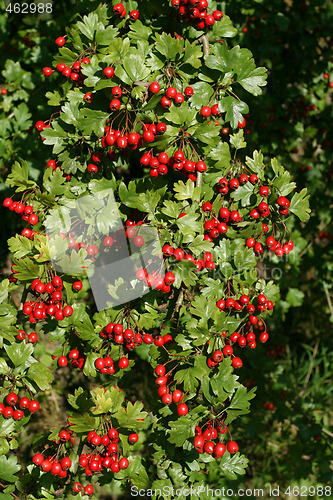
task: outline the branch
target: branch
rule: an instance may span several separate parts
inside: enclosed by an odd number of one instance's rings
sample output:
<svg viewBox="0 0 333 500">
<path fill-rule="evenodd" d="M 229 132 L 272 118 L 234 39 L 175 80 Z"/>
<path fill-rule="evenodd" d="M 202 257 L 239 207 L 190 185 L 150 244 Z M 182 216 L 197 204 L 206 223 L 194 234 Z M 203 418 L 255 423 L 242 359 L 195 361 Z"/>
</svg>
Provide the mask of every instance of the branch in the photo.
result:
<svg viewBox="0 0 333 500">
<path fill-rule="evenodd" d="M 15 493 L 10 492 L 10 493 L 13 497 L 14 498 L 17 500 L 19 500 L 21 499 L 14 494 Z M 2 484 L 1 482 L 0 485 L 0 486 L 5 489 L 8 485 L 7 486 Z"/>
<path fill-rule="evenodd" d="M 203 35 L 198 39 L 199 43 L 201 41 L 203 45 L 203 52 L 204 56 L 208 56 L 210 54 L 209 41 L 207 34 Z"/>
<path fill-rule="evenodd" d="M 333 320 L 333 308 L 330 295 L 327 287 L 326 286 L 324 287 L 327 300 L 331 315 L 331 316 Z"/>
<path fill-rule="evenodd" d="M 207 34 L 203 35 L 198 39 L 199 43 L 201 40 L 203 47 L 203 53 L 204 57 L 208 56 L 210 54 L 210 50 L 209 41 Z M 202 172 L 198 172 L 197 176 L 196 187 L 202 187 Z M 200 198 L 196 201 L 199 202 L 200 202 Z"/>
<path fill-rule="evenodd" d="M 179 311 L 184 299 L 184 293 L 183 289 L 181 289 L 175 305 L 174 312 L 174 316 L 173 320 L 176 325 L 177 325 L 179 317 Z"/>
<path fill-rule="evenodd" d="M 319 343 L 319 339 L 318 339 L 315 345 L 312 356 L 310 364 L 306 378 L 304 382 L 303 387 L 306 387 L 310 379 L 313 368 L 314 360 L 318 351 Z"/>
</svg>

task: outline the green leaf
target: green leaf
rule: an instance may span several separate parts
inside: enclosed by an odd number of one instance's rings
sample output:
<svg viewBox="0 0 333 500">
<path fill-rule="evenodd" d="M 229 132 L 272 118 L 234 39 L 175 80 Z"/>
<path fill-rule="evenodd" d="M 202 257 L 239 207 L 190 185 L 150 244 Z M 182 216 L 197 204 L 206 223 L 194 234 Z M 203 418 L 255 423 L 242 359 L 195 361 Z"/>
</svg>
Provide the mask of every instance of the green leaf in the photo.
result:
<svg viewBox="0 0 333 500">
<path fill-rule="evenodd" d="M 144 421 L 148 414 L 146 411 L 142 411 L 143 407 L 142 403 L 137 400 L 134 404 L 130 402 L 127 403 L 126 409 L 122 407 L 119 408 L 115 415 L 118 421 L 120 426 L 126 429 L 138 429 L 146 426 Z"/>
<path fill-rule="evenodd" d="M 202 64 L 201 59 L 203 53 L 201 48 L 196 42 L 190 43 L 187 39 L 185 42 L 185 50 L 182 62 L 180 66 L 181 67 L 185 64 L 189 64 L 195 68 L 200 68 L 201 64 Z"/>
<path fill-rule="evenodd" d="M 130 481 L 132 485 L 136 486 L 140 491 L 145 490 L 149 491 L 148 488 L 150 489 L 151 481 L 147 473 L 147 468 L 140 457 L 136 455 L 137 456 L 131 456 L 129 460 L 129 464 L 128 468 L 119 472 L 116 477 L 118 479 L 116 480 L 127 479 Z"/>
<path fill-rule="evenodd" d="M 256 174 L 261 172 L 261 169 L 262 171 L 264 167 L 263 158 L 263 154 L 259 151 L 255 150 L 253 154 L 253 158 L 246 156 L 246 164 L 250 169 L 252 172 L 256 173 Z"/>
<path fill-rule="evenodd" d="M 195 238 L 192 242 L 187 245 L 189 249 L 193 255 L 198 257 L 201 253 L 206 252 L 212 251 L 213 247 L 214 246 L 212 242 L 208 241 L 204 241 L 202 235 L 199 235 L 195 237 Z"/>
<path fill-rule="evenodd" d="M 8 373 L 9 369 L 9 368 L 4 358 L 1 357 L 0 360 L 0 375 L 6 375 Z"/>
<path fill-rule="evenodd" d="M 27 257 L 17 261 L 15 269 L 17 278 L 22 281 L 30 281 L 41 276 L 43 267 L 35 263 L 28 257 Z"/>
<path fill-rule="evenodd" d="M 25 103 L 20 103 L 14 110 L 14 122 L 13 120 L 15 130 L 19 130 L 24 131 L 26 130 L 32 125 L 31 114 L 28 107 Z"/>
<path fill-rule="evenodd" d="M 20 259 L 30 253 L 33 247 L 33 242 L 29 239 L 20 235 L 17 234 L 16 236 L 9 239 L 8 242 L 8 246 L 11 253 L 13 253 L 13 257 L 17 259 Z"/>
<path fill-rule="evenodd" d="M 18 478 L 15 474 L 21 469 L 21 467 L 17 462 L 17 458 L 13 456 L 8 457 L 4 456 L 0 456 L 0 478 L 4 481 L 10 482 L 14 482 L 18 480 Z"/>
<path fill-rule="evenodd" d="M 182 181 L 177 181 L 179 182 L 175 183 L 173 187 L 175 192 L 176 192 L 175 197 L 176 199 L 181 200 L 191 199 L 193 200 L 200 196 L 201 189 L 200 188 L 196 188 L 194 183 L 193 181 L 189 179 L 186 183 L 186 184 Z"/>
<path fill-rule="evenodd" d="M 16 192 L 20 192 L 28 189 L 32 189 L 36 187 L 36 183 L 28 179 L 28 163 L 22 159 L 21 164 L 16 161 L 12 167 L 11 172 L 6 179 L 6 183 L 13 187 L 16 187 Z"/>
<path fill-rule="evenodd" d="M 295 193 L 291 200 L 289 209 L 291 213 L 295 215 L 303 222 L 309 219 L 311 211 L 309 204 L 309 199 L 310 195 L 307 195 L 307 189 L 303 188 L 301 192 Z"/>
<path fill-rule="evenodd" d="M 213 35 L 220 37 L 229 38 L 233 37 L 237 35 L 237 29 L 232 25 L 232 21 L 231 20 L 227 15 L 223 15 L 223 17 L 219 22 L 215 22 L 213 26 Z"/>
<path fill-rule="evenodd" d="M 64 185 L 66 181 L 62 171 L 59 168 L 52 172 L 52 169 L 47 169 L 44 174 L 43 181 L 44 186 L 46 190 L 56 196 L 62 195 L 65 191 L 65 187 Z"/>
<path fill-rule="evenodd" d="M 225 121 L 227 122 L 229 121 L 233 129 L 238 127 L 238 122 L 243 122 L 243 115 L 249 112 L 248 105 L 244 102 L 239 100 L 232 96 L 228 96 L 221 99 L 221 106 L 222 112 L 226 112 Z"/>
<path fill-rule="evenodd" d="M 235 201 L 239 201 L 241 202 L 241 206 L 244 207 L 250 205 L 251 196 L 254 194 L 254 186 L 252 183 L 248 182 L 245 184 L 240 186 L 232 193 L 231 194 L 232 199 Z"/>
<path fill-rule="evenodd" d="M 246 469 L 248 465 L 248 460 L 245 456 L 238 453 L 234 455 L 230 455 L 227 451 L 223 456 L 221 460 L 219 461 L 219 465 L 224 476 L 232 480 L 237 479 L 237 475 L 244 475 Z"/>
<path fill-rule="evenodd" d="M 245 148 L 247 144 L 244 140 L 244 130 L 242 129 L 241 128 L 238 132 L 230 136 L 230 142 L 234 147 L 234 148 L 238 150 L 239 149 Z"/>
<path fill-rule="evenodd" d="M 25 363 L 32 354 L 34 349 L 32 344 L 26 344 L 22 342 L 22 343 L 18 344 L 14 343 L 9 346 L 4 346 L 6 352 L 10 360 L 11 360 L 15 367 Z"/>
<path fill-rule="evenodd" d="M 89 109 L 90 108 L 84 108 L 82 111 L 82 116 L 83 120 L 82 125 L 82 131 L 84 135 L 89 135 L 94 132 L 98 137 L 102 137 L 104 134 L 104 129 L 106 122 L 107 118 L 109 117 L 108 113 L 102 111 Z"/>
<path fill-rule="evenodd" d="M 213 87 L 208 83 L 199 81 L 191 85 L 194 91 L 193 95 L 190 99 L 190 101 L 194 107 L 198 108 L 196 109 L 201 109 L 202 105 L 203 102 L 208 103 L 211 99 L 213 95 L 214 91 Z"/>
<path fill-rule="evenodd" d="M 32 379 L 42 391 L 44 391 L 49 388 L 54 379 L 52 371 L 46 367 L 46 366 L 39 362 L 32 364 L 29 369 L 27 374 L 28 378 Z"/>
<path fill-rule="evenodd" d="M 83 434 L 87 433 L 90 431 L 94 430 L 98 427 L 99 423 L 99 418 L 93 416 L 87 412 L 77 414 L 77 413 L 70 415 L 70 421 L 72 425 L 71 429 L 74 433 Z"/>
<path fill-rule="evenodd" d="M 180 40 L 166 33 L 161 34 L 163 35 L 156 34 L 156 40 L 155 47 L 157 51 L 161 54 L 165 56 L 168 61 L 174 61 L 177 55 L 181 53 L 184 47 L 184 40 L 182 39 Z"/>
<path fill-rule="evenodd" d="M 195 427 L 202 416 L 203 416 L 209 412 L 204 406 L 200 405 L 194 409 L 190 411 L 187 415 L 180 417 L 176 420 L 169 423 L 170 428 L 168 441 L 173 444 L 174 444 L 178 447 L 182 447 L 186 440 L 194 435 Z"/>
<path fill-rule="evenodd" d="M 213 122 L 206 121 L 201 124 L 197 126 L 192 134 L 195 138 L 205 144 L 212 145 L 212 146 L 217 144 L 220 131 L 219 127 L 217 127 Z"/>
<path fill-rule="evenodd" d="M 112 44 L 117 36 L 118 33 L 118 29 L 112 26 L 102 27 L 101 22 L 98 26 L 98 29 L 95 37 L 97 46 L 98 45 L 108 45 Z"/>
<path fill-rule="evenodd" d="M 121 391 L 116 387 L 111 387 L 106 390 L 103 388 L 98 388 L 91 391 L 94 403 L 97 405 L 93 412 L 95 414 L 100 414 L 109 412 L 113 414 L 119 411 L 124 400 L 125 396 L 123 391 Z"/>
<path fill-rule="evenodd" d="M 257 96 L 262 94 L 262 87 L 267 84 L 267 69 L 263 67 L 255 67 L 255 63 L 253 59 L 251 59 L 238 66 L 238 68 L 235 68 L 237 73 L 235 80 L 238 83 L 246 90 L 253 95 Z"/>
<path fill-rule="evenodd" d="M 145 80 L 145 79 L 149 74 L 149 70 L 146 65 L 144 59 L 141 54 L 137 51 L 130 51 L 132 52 L 126 55 L 123 61 L 123 66 L 128 76 L 132 82 Z"/>
<path fill-rule="evenodd" d="M 298 307 L 302 305 L 305 294 L 302 290 L 295 288 L 289 288 L 286 297 L 286 301 L 293 307 Z"/>
<path fill-rule="evenodd" d="M 252 388 L 248 393 L 247 390 L 244 386 L 240 386 L 237 390 L 232 399 L 229 405 L 225 410 L 227 413 L 227 417 L 224 424 L 228 424 L 236 418 L 241 415 L 249 413 L 250 401 L 252 399 L 255 397 L 255 392 L 256 388 Z"/>
<path fill-rule="evenodd" d="M 178 203 L 172 200 L 164 200 L 163 205 L 162 209 L 161 207 L 161 212 L 169 217 L 169 218 L 178 219 L 179 215 L 181 212 L 182 207 L 181 203 Z"/>
<path fill-rule="evenodd" d="M 89 40 L 93 40 L 98 24 L 98 17 L 96 13 L 89 13 L 88 16 L 84 16 L 83 18 L 83 22 L 79 21 L 76 24 L 77 27 L 82 34 L 86 36 Z"/>
</svg>

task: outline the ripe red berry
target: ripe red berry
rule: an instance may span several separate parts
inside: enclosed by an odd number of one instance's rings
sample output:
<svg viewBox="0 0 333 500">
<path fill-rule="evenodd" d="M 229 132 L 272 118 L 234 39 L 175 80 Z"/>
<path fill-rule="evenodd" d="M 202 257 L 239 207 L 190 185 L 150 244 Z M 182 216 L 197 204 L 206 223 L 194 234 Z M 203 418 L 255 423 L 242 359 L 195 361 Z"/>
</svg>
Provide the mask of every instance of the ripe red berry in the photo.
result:
<svg viewBox="0 0 333 500">
<path fill-rule="evenodd" d="M 83 285 L 81 281 L 77 281 L 73 283 L 73 289 L 74 291 L 78 291 L 82 290 L 82 287 Z"/>
<path fill-rule="evenodd" d="M 178 389 L 176 389 L 172 394 L 172 401 L 176 403 L 182 402 L 181 401 L 183 397 L 183 392 Z"/>
<path fill-rule="evenodd" d="M 21 398 L 21 399 L 19 403 L 19 405 L 21 409 L 27 409 L 29 406 L 30 401 L 29 398 L 25 397 Z"/>
<path fill-rule="evenodd" d="M 184 403 L 179 403 L 177 407 L 177 412 L 179 416 L 183 416 L 187 414 L 188 412 L 188 406 Z"/>
<path fill-rule="evenodd" d="M 114 75 L 115 74 L 114 69 L 113 67 L 107 67 L 103 70 L 103 74 L 108 78 L 112 78 Z"/>
<path fill-rule="evenodd" d="M 227 445 L 227 449 L 230 454 L 236 454 L 234 453 L 238 452 L 239 448 L 236 442 L 234 441 L 229 441 Z"/>
<path fill-rule="evenodd" d="M 93 494 L 94 490 L 93 486 L 91 485 L 86 485 L 84 488 L 84 493 L 89 496 L 91 496 Z"/>
<path fill-rule="evenodd" d="M 120 369 L 124 369 L 128 367 L 129 366 L 129 362 L 128 358 L 124 357 L 123 357 L 119 360 L 118 365 Z"/>
<path fill-rule="evenodd" d="M 246 120 L 244 116 L 242 122 L 239 122 L 238 120 L 238 128 L 244 128 L 246 125 Z"/>
<path fill-rule="evenodd" d="M 208 106 L 203 106 L 200 111 L 200 114 L 205 117 L 209 117 L 211 113 L 211 108 Z"/>
<path fill-rule="evenodd" d="M 170 108 L 172 104 L 171 100 L 164 96 L 163 96 L 161 100 L 161 104 L 163 108 L 168 109 Z"/>
<path fill-rule="evenodd" d="M 186 97 L 191 97 L 193 94 L 194 93 L 193 88 L 188 86 L 187 88 L 186 86 L 184 93 Z"/>
<path fill-rule="evenodd" d="M 7 403 L 12 406 L 16 405 L 18 401 L 18 397 L 16 393 L 11 392 L 7 395 L 6 399 Z"/>
<path fill-rule="evenodd" d="M 160 86 L 158 82 L 155 81 L 150 84 L 149 89 L 152 93 L 157 93 L 155 94 L 159 93 L 160 89 Z"/>
<path fill-rule="evenodd" d="M 57 364 L 58 362 L 58 366 L 63 367 L 67 366 L 68 362 L 68 360 L 66 356 L 60 356 L 58 359 Z"/>
<path fill-rule="evenodd" d="M 129 14 L 131 20 L 134 21 L 138 19 L 139 17 L 139 11 L 137 10 L 132 10 Z"/>
<path fill-rule="evenodd" d="M 62 36 L 58 37 L 55 41 L 56 45 L 59 47 L 60 47 L 64 46 L 66 42 L 64 37 L 60 37 Z"/>
<path fill-rule="evenodd" d="M 232 360 L 232 366 L 237 369 L 242 367 L 243 365 L 243 364 L 242 360 L 238 357 L 234 357 Z"/>
<path fill-rule="evenodd" d="M 124 457 L 119 460 L 119 467 L 120 469 L 124 469 L 128 468 L 129 464 L 129 462 L 127 458 Z"/>
<path fill-rule="evenodd" d="M 130 434 L 128 438 L 128 442 L 131 444 L 134 444 L 138 442 L 138 435 L 137 433 L 133 433 L 131 434 Z"/>
<path fill-rule="evenodd" d="M 53 71 L 52 68 L 48 67 L 44 67 L 43 70 L 43 72 L 44 76 L 48 77 L 52 75 Z"/>
<path fill-rule="evenodd" d="M 44 458 L 42 454 L 38 453 L 34 455 L 32 460 L 35 465 L 41 465 L 44 460 Z"/>
</svg>

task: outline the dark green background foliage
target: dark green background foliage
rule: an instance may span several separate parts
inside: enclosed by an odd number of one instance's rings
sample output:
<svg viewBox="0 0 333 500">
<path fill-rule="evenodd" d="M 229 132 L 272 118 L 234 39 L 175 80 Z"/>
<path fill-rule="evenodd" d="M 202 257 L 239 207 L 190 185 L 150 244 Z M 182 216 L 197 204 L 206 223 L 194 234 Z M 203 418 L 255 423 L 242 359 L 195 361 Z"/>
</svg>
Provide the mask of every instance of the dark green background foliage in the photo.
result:
<svg viewBox="0 0 333 500">
<path fill-rule="evenodd" d="M 305 202 L 301 207 L 301 220 L 294 218 L 287 222 L 296 248 L 287 258 L 260 259 L 258 268 L 276 302 L 273 314 L 268 317 L 269 341 L 255 349 L 247 349 L 243 356 L 244 365 L 235 378 L 227 361 L 218 381 L 226 392 L 228 376 L 235 409 L 229 408 L 233 437 L 239 444 L 241 454 L 224 456 L 222 467 L 212 461 L 202 475 L 192 448 L 182 448 L 197 422 L 208 410 L 202 404 L 178 421 L 167 408 L 163 414 L 152 381 L 152 368 L 147 362 L 147 350 L 141 349 L 132 370 L 124 370 L 119 385 L 126 388 L 126 394 L 143 449 L 136 445 L 137 454 L 130 471 L 132 481 L 141 487 L 206 483 L 213 487 L 267 488 L 272 484 L 280 485 L 282 492 L 288 487 L 332 484 L 332 304 L 333 230 L 332 221 L 333 127 L 332 123 L 333 67 L 333 7 L 330 1 L 234 0 L 229 2 L 209 2 L 213 8 L 220 8 L 225 15 L 223 33 L 216 32 L 216 38 L 227 37 L 229 49 L 234 47 L 230 61 L 236 82 L 234 87 L 241 102 L 238 108 L 225 101 L 225 139 L 238 145 L 230 150 L 242 162 L 248 161 L 255 150 L 261 150 L 266 166 L 274 157 L 292 175 L 285 178 L 285 187 L 295 180 L 298 192 L 307 187 L 310 197 L 311 217 L 304 223 Z M 55 1 L 51 16 L 6 15 L 4 2 L 0 0 L 0 88 L 7 88 L 8 94 L 0 97 L 0 135 L 1 201 L 14 193 L 14 188 L 27 182 L 18 169 L 13 169 L 9 187 L 5 182 L 15 161 L 26 162 L 31 180 L 66 198 L 77 181 L 86 190 L 95 190 L 86 171 L 86 163 L 71 157 L 70 148 L 75 142 L 71 134 L 75 128 L 86 136 L 90 130 L 100 138 L 105 113 L 84 118 L 67 97 L 72 85 L 55 74 L 46 80 L 42 72 L 43 66 L 53 66 L 67 57 L 70 64 L 74 58 L 72 53 L 58 52 L 53 40 L 100 6 L 98 1 Z M 73 321 L 88 354 L 84 375 L 68 369 L 58 370 L 50 355 L 61 356 L 68 319 L 59 326 L 54 320 L 44 326 L 33 354 L 41 364 L 38 376 L 29 368 L 30 344 L 13 343 L 17 352 L 11 352 L 17 314 L 23 286 L 7 285 L 12 259 L 27 256 L 32 248 L 13 238 L 23 227 L 8 209 L 2 216 L 0 265 L 3 279 L 0 288 L 1 333 L 7 346 L 0 372 L 2 379 L 7 375 L 7 364 L 14 360 L 15 368 L 38 393 L 41 409 L 26 426 L 29 437 L 22 430 L 21 422 L 12 424 L 1 417 L 0 483 L 14 483 L 21 473 L 20 481 L 0 494 L 0 500 L 19 498 L 57 498 L 50 479 L 33 471 L 33 486 L 29 485 L 32 453 L 42 449 L 47 435 L 53 438 L 66 423 L 65 413 L 72 415 L 75 432 L 84 436 L 99 420 L 92 409 L 99 396 L 126 434 L 131 430 L 114 392 L 103 397 L 94 386 L 109 384 L 106 377 L 95 380 L 94 351 L 99 343 L 99 331 L 111 318 L 103 312 L 97 314 L 87 288 L 79 295 Z M 162 14 L 175 12 L 165 2 L 130 2 L 130 10 L 138 6 L 142 23 L 159 15 L 153 27 L 161 35 L 149 69 L 128 59 L 127 72 L 117 76 L 127 78 L 134 71 L 133 79 L 154 80 L 167 58 L 174 59 L 179 50 L 176 40 L 161 33 L 173 30 L 178 33 L 183 29 L 178 21 Z M 122 157 L 113 176 L 108 172 L 108 186 L 118 190 L 125 219 L 132 207 L 153 212 L 166 193 L 166 183 L 160 179 L 132 184 L 133 191 L 130 195 L 121 181 L 137 180 L 146 173 L 137 164 Z M 189 347 L 197 328 L 204 332 L 213 324 L 198 319 L 201 315 L 215 322 L 214 282 L 202 279 L 206 301 L 194 302 L 190 327 L 188 314 L 180 319 L 177 339 L 179 352 Z M 215 184 L 230 161 L 229 146 L 221 148 L 214 128 L 206 123 L 194 130 L 201 153 L 216 162 L 215 169 L 208 170 L 204 194 L 209 200 Z M 87 68 L 86 93 L 99 85 L 100 95 L 91 108 L 100 111 L 104 97 L 111 94 L 100 69 L 122 57 L 119 43 L 111 44 L 115 31 L 106 47 L 99 47 L 105 63 L 94 60 L 91 76 Z M 159 109 L 158 114 L 169 126 L 168 135 L 155 145 L 162 151 L 182 124 L 191 125 L 191 110 L 172 107 L 168 117 Z M 177 69 L 189 80 L 201 70 L 202 49 L 193 45 L 177 62 Z M 139 303 L 134 313 L 140 325 L 146 328 L 164 322 L 170 329 L 170 312 L 156 313 L 153 307 Z M 191 393 L 201 380 L 209 378 L 209 371 L 204 358 L 177 375 Z M 194 194 L 178 182 L 176 202 L 165 206 L 157 216 L 177 220 L 178 214 Z M 218 250 L 219 263 L 239 247 L 249 269 L 255 265 L 252 253 L 244 252 L 242 241 L 233 235 Z M 112 480 L 106 474 L 99 482 L 102 486 L 94 498 L 110 499 L 124 494 L 124 482 Z M 70 183 L 65 184 L 61 176 L 45 174 L 46 162 L 58 153 L 68 172 L 74 173 Z M 44 132 L 46 146 L 42 144 L 34 125 L 37 120 L 46 120 L 63 107 L 59 129 Z M 216 43 L 202 71 L 214 80 L 226 47 Z M 209 84 L 201 81 L 191 103 L 198 110 L 212 96 Z M 230 139 L 242 113 L 247 118 L 244 131 L 245 149 L 239 136 Z M 80 43 L 88 43 L 83 30 L 73 29 L 68 33 L 77 44 L 73 50 L 80 54 Z M 131 33 L 131 43 L 151 36 L 138 21 Z M 20 267 L 22 282 L 29 284 L 32 271 L 39 272 L 44 263 L 37 261 L 27 272 Z M 244 64 L 238 53 L 237 45 L 250 50 L 256 62 Z M 245 65 L 249 73 L 259 66 L 258 79 L 246 85 L 242 71 Z M 166 360 L 153 346 L 150 353 L 153 367 Z M 118 30 L 118 37 L 126 36 L 128 28 L 110 15 Z M 192 42 L 200 35 L 193 29 L 185 29 L 183 35 Z M 184 267 L 176 277 L 176 288 L 189 275 Z M 188 220 L 196 235 L 195 206 Z M 76 88 L 71 97 L 74 103 L 84 92 Z M 69 300 L 74 300 L 71 291 L 72 275 L 66 288 Z M 73 498 L 68 488 L 64 494 L 59 488 L 60 498 Z M 209 246 L 195 248 L 192 242 L 192 253 L 209 250 Z M 194 334 L 190 338 L 180 334 L 189 327 Z M 171 429 L 169 442 L 165 443 L 165 428 Z M 145 407 L 131 404 L 137 399 L 145 401 Z M 54 197 L 39 200 L 54 205 Z M 246 288 L 248 277 L 242 275 L 240 279 Z M 173 237 L 168 227 L 162 237 Z M 268 68 L 267 86 L 262 68 Z M 155 424 L 154 435 L 149 433 L 149 426 Z M 139 417 L 146 419 L 143 425 L 136 423 Z M 267 178 L 273 179 L 273 171 L 268 169 Z M 227 22 L 228 15 L 238 32 Z M 158 190 L 157 199 L 148 194 Z M 156 463 L 164 465 L 156 473 Z M 7 303 L 8 291 L 13 298 Z M 108 407 L 108 396 L 114 403 Z M 88 413 L 79 415 L 78 408 Z M 255 398 L 251 390 L 257 386 Z M 154 421 L 159 411 L 159 422 Z"/>
</svg>

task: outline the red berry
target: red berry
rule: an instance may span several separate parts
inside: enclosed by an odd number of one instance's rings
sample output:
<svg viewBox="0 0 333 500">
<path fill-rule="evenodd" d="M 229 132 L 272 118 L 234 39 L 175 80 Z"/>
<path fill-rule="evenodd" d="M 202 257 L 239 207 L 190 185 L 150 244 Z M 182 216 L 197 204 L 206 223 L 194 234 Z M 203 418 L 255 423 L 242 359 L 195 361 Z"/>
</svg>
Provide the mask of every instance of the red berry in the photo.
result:
<svg viewBox="0 0 333 500">
<path fill-rule="evenodd" d="M 229 441 L 227 445 L 227 449 L 230 454 L 236 454 L 234 453 L 238 452 L 239 448 L 236 442 L 234 441 Z"/>
<path fill-rule="evenodd" d="M 42 454 L 38 453 L 34 455 L 32 460 L 35 465 L 41 465 L 44 460 L 44 458 Z"/>
<path fill-rule="evenodd" d="M 107 67 L 103 70 L 103 74 L 108 78 L 112 78 L 114 75 L 115 74 L 114 69 L 113 67 Z"/>
<path fill-rule="evenodd" d="M 16 405 L 18 401 L 18 397 L 16 393 L 11 392 L 7 395 L 6 399 L 7 403 L 12 406 Z"/>
<path fill-rule="evenodd" d="M 160 89 L 160 86 L 158 82 L 155 81 L 150 84 L 149 89 L 152 93 L 157 93 L 155 94 L 159 93 Z"/>
<path fill-rule="evenodd" d="M 128 440 L 130 444 L 135 444 L 138 440 L 138 435 L 137 433 L 133 433 L 129 435 Z"/>
<path fill-rule="evenodd" d="M 211 108 L 208 106 L 203 106 L 200 111 L 200 114 L 205 117 L 209 117 L 211 113 Z"/>
<path fill-rule="evenodd" d="M 66 42 L 64 37 L 58 37 L 55 41 L 56 45 L 59 47 L 60 47 L 64 46 Z"/>
<path fill-rule="evenodd" d="M 123 357 L 119 360 L 118 365 L 120 369 L 124 369 L 128 367 L 129 366 L 129 362 L 128 358 L 124 357 Z"/>
<path fill-rule="evenodd" d="M 59 357 L 57 362 L 60 367 L 64 367 L 67 366 L 68 362 L 68 360 L 66 356 L 61 356 Z"/>
<path fill-rule="evenodd" d="M 177 407 L 177 412 L 179 416 L 183 416 L 187 414 L 188 412 L 188 406 L 184 403 L 179 403 Z"/>
</svg>

